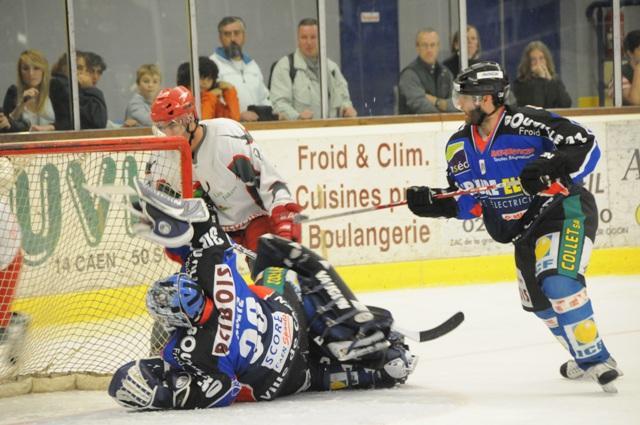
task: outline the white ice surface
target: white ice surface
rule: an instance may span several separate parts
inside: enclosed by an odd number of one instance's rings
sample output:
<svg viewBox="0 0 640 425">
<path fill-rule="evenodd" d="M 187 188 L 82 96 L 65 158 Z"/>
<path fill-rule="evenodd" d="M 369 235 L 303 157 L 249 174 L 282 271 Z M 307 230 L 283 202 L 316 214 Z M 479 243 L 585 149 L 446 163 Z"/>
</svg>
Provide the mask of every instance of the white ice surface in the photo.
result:
<svg viewBox="0 0 640 425">
<path fill-rule="evenodd" d="M 174 424 L 223 425 L 287 425 L 426 424 L 433 425 L 456 424 L 487 424 L 638 425 L 640 420 L 640 276 L 590 278 L 589 289 L 601 335 L 626 375 L 618 380 L 618 395 L 605 394 L 593 381 L 567 381 L 559 375 L 558 368 L 569 356 L 538 318 L 521 310 L 515 283 L 480 285 L 361 294 L 360 298 L 369 304 L 383 306 L 392 310 L 400 327 L 416 329 L 434 326 L 456 311 L 462 310 L 467 319 L 455 332 L 433 341 L 412 345 L 412 351 L 420 356 L 419 364 L 407 384 L 395 389 L 302 394 L 262 403 L 242 403 L 226 408 L 195 411 L 129 412 L 115 404 L 104 392 L 72 392 L 28 395 L 0 400 L 0 424 L 125 424 L 148 425 Z"/>
</svg>

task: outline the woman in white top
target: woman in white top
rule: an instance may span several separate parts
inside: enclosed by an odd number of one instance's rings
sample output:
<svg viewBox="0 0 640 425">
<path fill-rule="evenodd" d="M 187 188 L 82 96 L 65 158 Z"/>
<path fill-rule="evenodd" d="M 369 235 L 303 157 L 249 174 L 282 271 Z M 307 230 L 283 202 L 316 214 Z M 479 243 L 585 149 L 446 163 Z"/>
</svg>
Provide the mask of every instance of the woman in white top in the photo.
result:
<svg viewBox="0 0 640 425">
<path fill-rule="evenodd" d="M 32 49 L 22 52 L 17 65 L 17 84 L 8 88 L 3 104 L 4 114 L 9 116 L 14 122 L 23 122 L 25 128 L 18 129 L 18 126 L 8 131 L 47 131 L 54 130 L 55 114 L 49 95 L 50 74 L 48 61 L 40 51 Z"/>
</svg>

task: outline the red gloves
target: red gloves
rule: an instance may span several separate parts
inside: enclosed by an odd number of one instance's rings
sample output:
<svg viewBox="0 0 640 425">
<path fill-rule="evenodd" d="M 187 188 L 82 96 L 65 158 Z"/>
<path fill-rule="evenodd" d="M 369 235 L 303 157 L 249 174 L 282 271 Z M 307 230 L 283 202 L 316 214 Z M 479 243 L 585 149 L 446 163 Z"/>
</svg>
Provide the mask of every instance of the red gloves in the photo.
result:
<svg viewBox="0 0 640 425">
<path fill-rule="evenodd" d="M 298 223 L 294 223 L 294 217 L 303 210 L 297 203 L 289 203 L 284 205 L 279 205 L 273 208 L 270 219 L 272 233 L 289 240 L 300 242 L 301 240 L 301 224 Z"/>
</svg>

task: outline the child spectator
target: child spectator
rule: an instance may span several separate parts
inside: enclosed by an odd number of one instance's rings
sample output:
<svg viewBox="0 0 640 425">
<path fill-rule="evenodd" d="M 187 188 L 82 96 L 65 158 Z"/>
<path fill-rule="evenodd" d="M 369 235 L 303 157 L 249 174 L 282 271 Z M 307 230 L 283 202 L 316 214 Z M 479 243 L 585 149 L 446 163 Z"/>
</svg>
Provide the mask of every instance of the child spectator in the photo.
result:
<svg viewBox="0 0 640 425">
<path fill-rule="evenodd" d="M 202 55 L 199 59 L 199 68 L 200 80 L 199 84 L 201 92 L 201 119 L 208 119 L 224 117 L 239 121 L 240 119 L 240 107 L 237 92 L 234 86 L 226 82 L 218 81 L 218 68 L 214 61 Z M 190 67 L 188 61 L 179 66 L 177 76 L 177 85 L 181 85 L 190 88 Z"/>
<path fill-rule="evenodd" d="M 162 78 L 161 73 L 158 66 L 154 64 L 144 64 L 138 68 L 136 77 L 137 91 L 130 100 L 125 111 L 125 121 L 123 125 L 125 127 L 143 126 L 148 127 L 152 126 L 152 122 L 150 116 L 150 109 L 151 105 L 159 91 Z"/>
<path fill-rule="evenodd" d="M 47 131 L 54 130 L 55 114 L 49 95 L 50 78 L 48 61 L 40 51 L 31 49 L 21 53 L 17 65 L 17 85 L 11 85 L 7 91 L 2 105 L 4 118 L 2 122 L 6 121 L 8 125 L 3 125 L 3 130 L 12 132 L 21 131 Z"/>
</svg>

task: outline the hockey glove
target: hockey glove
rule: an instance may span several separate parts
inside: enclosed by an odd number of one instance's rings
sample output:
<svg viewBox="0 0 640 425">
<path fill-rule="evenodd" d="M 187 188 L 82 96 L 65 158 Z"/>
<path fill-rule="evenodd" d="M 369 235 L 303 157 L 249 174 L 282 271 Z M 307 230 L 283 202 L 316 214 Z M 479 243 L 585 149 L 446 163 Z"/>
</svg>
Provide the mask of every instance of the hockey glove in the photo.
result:
<svg viewBox="0 0 640 425">
<path fill-rule="evenodd" d="M 526 164 L 520 175 L 520 180 L 523 190 L 528 194 L 532 196 L 548 190 L 553 183 L 559 178 L 565 177 L 569 175 L 567 164 L 567 154 L 561 151 L 555 151 L 553 152 L 545 152 L 535 159 Z"/>
<path fill-rule="evenodd" d="M 150 358 L 129 362 L 118 369 L 114 374 L 108 389 L 108 393 L 119 404 L 127 408 L 140 410 L 153 409 L 161 409 L 173 407 L 173 391 L 169 388 L 164 380 L 165 368 L 165 364 L 163 360 L 159 358 Z"/>
<path fill-rule="evenodd" d="M 289 203 L 287 204 L 275 206 L 272 210 L 270 219 L 272 231 L 276 235 L 289 240 L 300 242 L 301 240 L 301 225 L 294 222 L 294 219 L 297 214 L 301 212 L 302 208 L 296 203 Z"/>
<path fill-rule="evenodd" d="M 439 217 L 452 218 L 457 216 L 457 202 L 452 198 L 438 199 L 433 195 L 446 192 L 444 189 L 434 189 L 424 186 L 412 186 L 407 189 L 407 200 L 409 209 L 416 215 L 423 217 L 428 217 L 435 218 Z"/>
<path fill-rule="evenodd" d="M 188 244 L 194 235 L 194 229 L 192 223 L 207 223 L 210 219 L 210 215 L 205 203 L 202 199 L 177 199 L 151 187 L 139 180 L 135 180 L 135 188 L 139 198 L 139 202 L 133 202 L 132 207 L 142 213 L 141 221 L 133 225 L 134 232 L 140 237 L 168 248 L 176 248 Z"/>
</svg>

